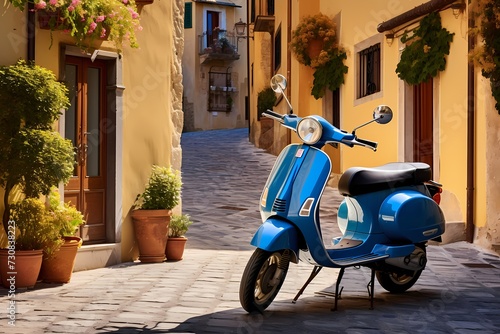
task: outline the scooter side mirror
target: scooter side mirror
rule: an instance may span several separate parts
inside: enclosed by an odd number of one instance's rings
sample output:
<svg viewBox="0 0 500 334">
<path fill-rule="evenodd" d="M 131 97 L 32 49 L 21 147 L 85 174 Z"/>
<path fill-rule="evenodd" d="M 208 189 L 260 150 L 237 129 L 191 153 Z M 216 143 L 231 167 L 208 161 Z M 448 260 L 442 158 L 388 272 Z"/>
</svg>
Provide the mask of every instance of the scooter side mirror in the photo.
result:
<svg viewBox="0 0 500 334">
<path fill-rule="evenodd" d="M 282 95 L 286 101 L 290 109 L 290 114 L 293 114 L 293 110 L 292 106 L 285 93 L 284 92 L 287 86 L 287 82 L 286 77 L 280 74 L 276 74 L 271 78 L 270 85 L 272 90 L 276 93 L 278 93 Z"/>
<path fill-rule="evenodd" d="M 389 123 L 392 119 L 393 117 L 393 113 L 390 107 L 386 105 L 381 105 L 377 107 L 376 107 L 373 112 L 373 117 L 374 121 L 380 124 L 385 124 Z"/>
<path fill-rule="evenodd" d="M 283 93 L 287 86 L 287 82 L 286 78 L 282 75 L 280 74 L 276 74 L 278 75 L 273 76 L 270 83 L 272 90 L 277 93 Z"/>
</svg>

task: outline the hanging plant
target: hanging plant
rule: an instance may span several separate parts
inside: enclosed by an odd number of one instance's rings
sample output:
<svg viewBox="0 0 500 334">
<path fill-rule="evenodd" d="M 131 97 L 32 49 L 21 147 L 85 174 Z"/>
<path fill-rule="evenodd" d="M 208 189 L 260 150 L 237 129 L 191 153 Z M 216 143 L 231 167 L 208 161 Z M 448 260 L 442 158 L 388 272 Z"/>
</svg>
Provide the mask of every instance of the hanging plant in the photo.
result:
<svg viewBox="0 0 500 334">
<path fill-rule="evenodd" d="M 48 29 L 52 32 L 56 30 L 61 30 L 71 35 L 74 39 L 76 45 L 86 51 L 95 39 L 100 38 L 113 42 L 118 51 L 121 52 L 124 44 L 129 44 L 133 49 L 138 47 L 135 32 L 141 30 L 137 8 L 134 0 L 8 0 L 13 6 L 21 10 L 27 10 L 27 3 L 34 3 L 34 10 L 38 16 L 40 28 Z"/>
<path fill-rule="evenodd" d="M 436 76 L 439 72 L 444 70 L 446 65 L 446 60 L 445 56 L 449 54 L 450 46 L 454 34 L 442 27 L 440 15 L 435 11 L 422 19 L 418 28 L 414 29 L 410 36 L 406 31 L 401 40 L 402 43 L 408 43 L 401 55 L 401 59 L 397 66 L 396 71 L 399 77 L 409 84 L 414 85 L 424 82 L 431 78 Z"/>
<path fill-rule="evenodd" d="M 483 37 L 483 44 L 477 46 L 472 58 L 476 64 L 481 68 L 481 72 L 484 77 L 489 79 L 493 97 L 496 102 L 495 107 L 500 115 L 500 60 L 499 55 L 500 51 L 500 27 L 498 19 L 500 16 L 500 2 L 493 0 L 479 0 L 474 3 L 473 11 L 479 22 L 479 29 L 478 33 Z"/>
<path fill-rule="evenodd" d="M 333 90 L 337 90 L 344 81 L 344 75 L 348 72 L 348 67 L 342 61 L 347 58 L 345 51 L 338 45 L 336 34 L 336 26 L 332 19 L 323 14 L 319 14 L 303 17 L 297 26 L 292 32 L 292 39 L 290 45 L 292 51 L 298 62 L 304 65 L 309 66 L 315 69 L 313 85 L 311 93 L 317 100 L 323 96 L 326 88 Z"/>
</svg>

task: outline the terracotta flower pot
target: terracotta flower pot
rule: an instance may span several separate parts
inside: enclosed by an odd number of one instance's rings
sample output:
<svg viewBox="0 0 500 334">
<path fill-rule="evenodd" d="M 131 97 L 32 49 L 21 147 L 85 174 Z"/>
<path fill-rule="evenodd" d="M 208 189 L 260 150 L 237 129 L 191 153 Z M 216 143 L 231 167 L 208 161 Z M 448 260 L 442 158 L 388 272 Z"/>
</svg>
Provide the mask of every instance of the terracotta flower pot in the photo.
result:
<svg viewBox="0 0 500 334">
<path fill-rule="evenodd" d="M 167 245 L 165 249 L 165 254 L 168 262 L 169 261 L 177 261 L 182 260 L 186 242 L 187 242 L 187 238 L 183 237 L 174 238 L 170 237 L 168 239 Z"/>
<path fill-rule="evenodd" d="M 71 278 L 73 270 L 78 249 L 82 243 L 82 239 L 78 237 L 65 237 L 65 242 L 61 247 L 52 257 L 43 260 L 39 278 L 48 283 L 68 283 Z"/>
<path fill-rule="evenodd" d="M 314 40 L 309 41 L 308 48 L 307 46 L 307 51 L 308 55 L 311 60 L 317 58 L 322 50 L 323 48 L 324 43 L 322 40 L 318 39 L 314 39 Z"/>
<path fill-rule="evenodd" d="M 42 262 L 43 252 L 42 250 L 36 250 L 28 251 L 16 250 L 10 254 L 8 249 L 0 249 L 0 273 L 3 287 L 10 289 L 15 287 L 15 289 L 28 287 L 33 287 L 36 283 L 40 270 Z M 10 258 L 9 256 L 14 256 Z"/>
<path fill-rule="evenodd" d="M 168 230 L 171 214 L 171 210 L 134 210 L 131 215 L 132 215 L 133 222 L 136 240 L 138 245 L 140 255 L 139 260 L 146 263 L 154 263 L 163 262 L 165 259 L 165 249 L 168 237 Z"/>
</svg>

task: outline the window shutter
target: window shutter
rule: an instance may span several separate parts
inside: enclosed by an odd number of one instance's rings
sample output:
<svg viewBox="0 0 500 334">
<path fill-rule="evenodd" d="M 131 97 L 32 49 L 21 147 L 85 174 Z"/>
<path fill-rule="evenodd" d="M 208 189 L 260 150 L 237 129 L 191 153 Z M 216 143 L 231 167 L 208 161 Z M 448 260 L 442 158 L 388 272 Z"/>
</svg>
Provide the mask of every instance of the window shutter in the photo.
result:
<svg viewBox="0 0 500 334">
<path fill-rule="evenodd" d="M 184 27 L 185 29 L 190 28 L 192 28 L 192 2 L 188 2 L 186 3 L 185 4 L 185 8 L 184 23 Z"/>
</svg>

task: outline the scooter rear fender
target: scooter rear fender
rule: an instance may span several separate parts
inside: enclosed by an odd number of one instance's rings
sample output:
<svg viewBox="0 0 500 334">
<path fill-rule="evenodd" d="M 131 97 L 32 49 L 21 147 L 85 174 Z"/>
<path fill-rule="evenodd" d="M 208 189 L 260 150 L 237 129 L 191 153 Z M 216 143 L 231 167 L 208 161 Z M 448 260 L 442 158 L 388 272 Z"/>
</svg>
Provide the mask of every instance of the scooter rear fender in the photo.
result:
<svg viewBox="0 0 500 334">
<path fill-rule="evenodd" d="M 298 263 L 298 257 L 297 255 L 299 250 L 298 243 L 298 232 L 296 227 L 292 224 L 281 219 L 273 218 L 268 218 L 259 228 L 251 240 L 251 245 L 270 252 L 287 249 L 291 250 L 294 253 L 291 259 L 294 263 Z"/>
</svg>

